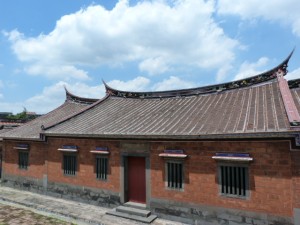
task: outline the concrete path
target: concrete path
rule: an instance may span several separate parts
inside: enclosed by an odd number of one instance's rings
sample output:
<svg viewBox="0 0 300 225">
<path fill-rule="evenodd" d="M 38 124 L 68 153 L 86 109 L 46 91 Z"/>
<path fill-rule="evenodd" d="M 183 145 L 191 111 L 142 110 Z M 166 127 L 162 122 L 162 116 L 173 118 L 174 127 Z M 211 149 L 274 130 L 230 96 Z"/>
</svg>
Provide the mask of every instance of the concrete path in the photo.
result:
<svg viewBox="0 0 300 225">
<path fill-rule="evenodd" d="M 21 191 L 16 189 L 0 186 L 0 204 L 7 205 L 18 208 L 28 209 L 36 213 L 52 217 L 72 223 L 80 225 L 125 225 L 137 225 L 142 223 L 134 221 L 113 216 L 108 215 L 104 214 L 111 209 L 103 207 L 95 206 L 64 199 L 60 199 L 48 196 L 25 191 Z M 166 220 L 158 218 L 151 225 L 182 225 L 182 223 Z"/>
</svg>

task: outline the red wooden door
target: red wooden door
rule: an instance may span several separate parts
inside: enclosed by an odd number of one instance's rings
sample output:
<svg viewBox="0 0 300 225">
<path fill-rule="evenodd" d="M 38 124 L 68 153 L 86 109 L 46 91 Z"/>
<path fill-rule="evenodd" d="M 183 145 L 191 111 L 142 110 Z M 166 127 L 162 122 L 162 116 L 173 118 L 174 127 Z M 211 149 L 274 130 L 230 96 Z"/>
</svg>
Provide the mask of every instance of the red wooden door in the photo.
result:
<svg viewBox="0 0 300 225">
<path fill-rule="evenodd" d="M 136 202 L 141 203 L 145 203 L 146 201 L 146 189 L 145 168 L 145 158 L 143 157 L 128 157 L 128 201 Z"/>
</svg>

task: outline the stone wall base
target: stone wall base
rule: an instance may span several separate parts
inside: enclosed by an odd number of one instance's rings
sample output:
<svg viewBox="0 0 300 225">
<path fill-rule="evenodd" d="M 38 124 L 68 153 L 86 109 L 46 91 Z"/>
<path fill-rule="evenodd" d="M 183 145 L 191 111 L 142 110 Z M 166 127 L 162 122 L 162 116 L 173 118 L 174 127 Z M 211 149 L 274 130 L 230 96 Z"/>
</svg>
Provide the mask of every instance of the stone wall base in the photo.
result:
<svg viewBox="0 0 300 225">
<path fill-rule="evenodd" d="M 155 214 L 162 218 L 183 222 L 184 223 L 202 225 L 294 225 L 293 218 L 276 216 L 268 214 L 262 213 L 251 212 L 239 210 L 231 209 L 225 209 L 225 208 L 193 204 L 176 202 L 167 200 L 157 199 L 152 198 L 150 204 L 151 211 Z"/>
<path fill-rule="evenodd" d="M 151 198 L 150 203 L 150 209 L 153 213 L 161 218 L 163 218 L 190 224 L 203 225 L 290 225 L 297 224 L 292 217 L 283 217 L 262 213 L 251 212 L 240 210 L 217 207 L 176 202 L 171 200 L 155 199 Z M 37 179 L 3 174 L 1 185 L 42 194 L 50 196 L 72 200 L 95 205 L 108 207 L 112 208 L 121 205 L 119 193 L 115 193 L 105 190 L 72 185 L 63 183 L 46 182 L 45 179 Z M 300 216 L 300 210 L 298 209 L 296 214 Z"/>
<path fill-rule="evenodd" d="M 85 203 L 99 206 L 103 206 L 111 208 L 121 205 L 120 200 L 119 193 L 116 193 L 101 189 L 92 188 L 81 186 L 76 186 L 68 184 L 63 183 L 47 182 L 47 186 L 44 179 L 38 179 L 8 175 L 5 174 L 2 179 L 1 185 L 14 188 L 33 192 L 43 194 L 50 196 L 72 200 Z"/>
</svg>

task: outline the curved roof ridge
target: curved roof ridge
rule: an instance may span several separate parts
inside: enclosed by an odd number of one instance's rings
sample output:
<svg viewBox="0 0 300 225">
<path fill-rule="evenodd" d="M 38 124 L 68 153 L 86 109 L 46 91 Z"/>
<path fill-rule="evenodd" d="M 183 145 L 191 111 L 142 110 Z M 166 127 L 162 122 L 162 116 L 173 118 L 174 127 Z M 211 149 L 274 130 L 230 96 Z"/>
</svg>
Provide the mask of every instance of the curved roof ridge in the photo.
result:
<svg viewBox="0 0 300 225">
<path fill-rule="evenodd" d="M 64 87 L 66 94 L 66 101 L 70 101 L 79 103 L 84 104 L 91 104 L 99 100 L 99 99 L 88 98 L 82 97 L 75 95 L 69 91 L 66 87 L 65 85 Z"/>
<path fill-rule="evenodd" d="M 276 73 L 278 70 L 282 70 L 285 76 L 287 72 L 288 63 L 295 49 L 295 47 L 285 60 L 281 63 L 272 69 L 262 73 L 246 78 L 229 82 L 218 84 L 200 87 L 185 89 L 162 91 L 137 92 L 131 91 L 124 91 L 112 88 L 104 80 L 103 82 L 106 89 L 106 94 L 119 97 L 138 98 L 155 98 L 172 97 L 185 96 L 205 94 L 229 90 L 251 86 L 257 84 L 266 82 L 276 78 Z"/>
</svg>

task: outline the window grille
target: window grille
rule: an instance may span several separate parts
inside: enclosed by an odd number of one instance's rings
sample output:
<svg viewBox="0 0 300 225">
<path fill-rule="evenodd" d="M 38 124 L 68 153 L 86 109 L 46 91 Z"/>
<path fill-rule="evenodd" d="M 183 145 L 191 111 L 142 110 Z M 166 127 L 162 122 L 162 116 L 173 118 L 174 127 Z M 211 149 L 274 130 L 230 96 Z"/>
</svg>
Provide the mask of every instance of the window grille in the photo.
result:
<svg viewBox="0 0 300 225">
<path fill-rule="evenodd" d="M 77 164 L 77 160 L 76 155 L 64 155 L 63 158 L 63 166 L 64 174 L 67 175 L 74 175 L 76 174 Z"/>
<path fill-rule="evenodd" d="M 104 157 L 96 157 L 96 178 L 102 180 L 107 180 L 108 168 L 108 158 Z"/>
<path fill-rule="evenodd" d="M 19 169 L 25 169 L 25 171 L 28 167 L 28 164 L 29 152 L 25 151 L 27 152 L 23 151 L 19 151 Z"/>
<path fill-rule="evenodd" d="M 221 193 L 224 195 L 240 197 L 245 197 L 247 196 L 248 184 L 248 168 L 244 166 L 233 166 L 221 165 L 220 168 L 220 175 Z"/>
<path fill-rule="evenodd" d="M 183 166 L 181 162 L 167 162 L 167 184 L 168 188 L 177 189 L 182 189 L 183 187 Z"/>
</svg>

